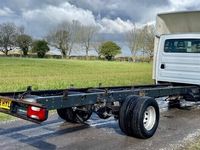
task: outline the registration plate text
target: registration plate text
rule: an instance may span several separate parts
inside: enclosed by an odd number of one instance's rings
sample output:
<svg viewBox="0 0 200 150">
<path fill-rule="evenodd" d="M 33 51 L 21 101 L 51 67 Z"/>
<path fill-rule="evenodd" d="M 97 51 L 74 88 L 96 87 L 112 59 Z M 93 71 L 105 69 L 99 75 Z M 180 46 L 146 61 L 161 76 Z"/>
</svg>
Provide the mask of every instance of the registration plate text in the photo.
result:
<svg viewBox="0 0 200 150">
<path fill-rule="evenodd" d="M 0 98 L 0 108 L 7 109 L 8 109 L 9 111 L 10 107 L 12 101 L 11 100 L 3 99 Z"/>
</svg>

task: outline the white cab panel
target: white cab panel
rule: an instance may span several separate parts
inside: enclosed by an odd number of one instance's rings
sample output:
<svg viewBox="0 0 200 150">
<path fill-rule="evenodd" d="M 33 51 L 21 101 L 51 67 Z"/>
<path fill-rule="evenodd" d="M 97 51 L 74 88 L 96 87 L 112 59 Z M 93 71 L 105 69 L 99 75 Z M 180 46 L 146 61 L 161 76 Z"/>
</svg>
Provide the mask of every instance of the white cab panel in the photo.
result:
<svg viewBox="0 0 200 150">
<path fill-rule="evenodd" d="M 193 39 L 195 42 L 199 40 L 200 42 L 200 34 L 174 34 L 172 35 L 163 35 L 161 36 L 158 48 L 156 59 L 156 71 L 155 69 L 156 75 L 156 81 L 171 82 L 180 83 L 193 84 L 200 85 L 200 52 L 191 53 L 191 52 L 186 53 L 182 52 L 175 53 L 173 52 L 168 52 L 164 51 L 166 45 L 165 44 L 166 41 L 171 39 L 174 40 L 182 40 Z M 188 48 L 187 46 L 187 50 L 188 52 Z"/>
</svg>

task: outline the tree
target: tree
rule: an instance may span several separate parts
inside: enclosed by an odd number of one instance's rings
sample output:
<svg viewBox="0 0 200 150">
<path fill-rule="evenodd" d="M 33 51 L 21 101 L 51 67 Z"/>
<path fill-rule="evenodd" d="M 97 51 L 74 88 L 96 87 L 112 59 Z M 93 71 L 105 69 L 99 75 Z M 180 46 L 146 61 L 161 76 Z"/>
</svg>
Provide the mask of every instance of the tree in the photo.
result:
<svg viewBox="0 0 200 150">
<path fill-rule="evenodd" d="M 56 29 L 55 31 L 51 31 L 48 36 L 47 39 L 50 44 L 51 45 L 56 48 L 60 50 L 63 57 L 64 58 L 66 58 L 67 54 L 69 50 L 69 32 L 63 29 Z"/>
<path fill-rule="evenodd" d="M 143 46 L 142 46 L 144 53 L 146 53 L 150 60 L 152 60 L 154 53 L 154 47 L 155 31 L 155 27 L 152 25 L 146 25 L 142 30 L 141 34 L 141 38 L 143 42 Z"/>
<path fill-rule="evenodd" d="M 24 34 L 20 34 L 22 35 L 18 35 L 16 39 L 16 42 L 17 44 L 23 52 L 23 55 L 26 56 L 28 55 L 28 51 L 30 46 L 32 42 L 32 40 L 31 36 Z"/>
<path fill-rule="evenodd" d="M 117 44 L 112 41 L 106 41 L 108 42 L 104 42 L 100 47 L 100 54 L 104 56 L 107 60 L 112 60 L 115 55 L 116 57 L 116 55 L 121 53 L 121 49 Z"/>
<path fill-rule="evenodd" d="M 100 50 L 102 49 L 100 49 L 101 45 L 106 41 L 101 37 L 103 36 L 98 35 L 96 36 L 95 37 L 93 43 L 92 41 L 92 46 L 98 55 L 99 59 L 101 56 Z"/>
<path fill-rule="evenodd" d="M 49 32 L 47 36 L 47 40 L 50 44 L 51 45 L 56 48 L 60 50 L 63 57 L 64 58 L 69 57 L 73 48 L 74 42 L 75 44 L 77 30 L 78 26 L 78 22 L 74 20 L 72 24 L 68 22 L 64 22 L 60 24 L 55 28 Z"/>
<path fill-rule="evenodd" d="M 99 29 L 95 26 L 87 26 L 81 25 L 80 30 L 79 28 L 79 33 L 78 37 L 80 42 L 85 49 L 86 55 L 86 59 L 88 59 L 88 56 L 89 50 L 91 46 L 92 40 L 95 34 L 98 30 Z"/>
<path fill-rule="evenodd" d="M 142 40 L 141 37 L 141 30 L 136 28 L 136 26 L 134 26 L 132 30 L 131 28 L 131 30 L 127 32 L 125 36 L 126 36 L 126 40 L 128 44 L 128 46 L 131 51 L 133 62 L 137 61 L 136 60 L 136 56 L 137 52 L 141 47 Z"/>
<path fill-rule="evenodd" d="M 80 28 L 80 22 L 76 20 L 73 20 L 71 25 L 70 26 L 70 33 L 69 48 L 69 54 L 68 52 L 69 56 L 70 56 L 75 43 L 79 42 L 78 41 L 78 32 Z"/>
<path fill-rule="evenodd" d="M 47 42 L 44 40 L 38 40 L 33 42 L 33 46 L 32 51 L 37 53 L 38 57 L 40 58 L 44 58 L 44 57 L 47 51 L 48 52 L 50 50 L 48 46 L 48 42 Z"/>
<path fill-rule="evenodd" d="M 96 42 L 92 42 L 94 43 L 92 44 L 95 51 L 97 54 L 99 59 L 101 56 L 101 49 L 100 48 L 103 42 L 98 41 L 94 41 Z"/>
<path fill-rule="evenodd" d="M 6 55 L 8 55 L 8 52 L 11 51 L 15 44 L 16 37 L 18 33 L 18 31 L 17 26 L 13 23 L 4 23 L 0 25 L 0 51 L 4 53 Z"/>
</svg>

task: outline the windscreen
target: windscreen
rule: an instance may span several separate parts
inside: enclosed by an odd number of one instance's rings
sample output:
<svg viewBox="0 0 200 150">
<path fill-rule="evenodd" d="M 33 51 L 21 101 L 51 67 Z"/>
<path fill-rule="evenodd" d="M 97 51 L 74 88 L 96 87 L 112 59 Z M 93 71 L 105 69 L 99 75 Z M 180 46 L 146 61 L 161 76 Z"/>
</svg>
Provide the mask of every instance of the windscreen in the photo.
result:
<svg viewBox="0 0 200 150">
<path fill-rule="evenodd" d="M 164 48 L 164 52 L 171 53 L 200 53 L 200 39 L 169 39 L 165 41 Z"/>
</svg>

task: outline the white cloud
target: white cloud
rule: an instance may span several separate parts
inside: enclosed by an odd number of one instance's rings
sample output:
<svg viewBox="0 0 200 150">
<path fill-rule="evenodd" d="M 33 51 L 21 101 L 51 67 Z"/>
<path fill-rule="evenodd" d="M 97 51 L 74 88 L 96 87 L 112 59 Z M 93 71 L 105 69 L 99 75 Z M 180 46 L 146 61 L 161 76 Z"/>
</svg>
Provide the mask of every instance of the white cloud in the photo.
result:
<svg viewBox="0 0 200 150">
<path fill-rule="evenodd" d="M 127 32 L 127 31 L 132 29 L 134 26 L 134 25 L 130 20 L 124 21 L 120 18 L 118 18 L 114 20 L 112 20 L 107 18 L 103 18 L 103 19 L 99 21 L 100 26 L 101 28 L 101 32 L 104 33 L 122 33 Z"/>
<path fill-rule="evenodd" d="M 126 0 L 128 1 L 120 0 L 95 0 L 91 2 L 91 0 L 38 0 L 2 0 L 0 8 L 0 23 L 8 21 L 12 21 L 19 25 L 24 25 L 28 31 L 28 33 L 36 37 L 43 37 L 49 29 L 62 22 L 63 21 L 70 21 L 77 20 L 85 25 L 96 25 L 100 27 L 102 33 L 123 33 L 133 28 L 135 22 L 139 27 L 149 22 L 154 22 L 156 18 L 156 14 L 166 12 L 184 10 L 192 10 L 199 9 L 200 5 L 200 1 L 192 0 L 141 0 Z"/>
<path fill-rule="evenodd" d="M 190 1 L 186 0 L 170 0 L 170 2 L 173 6 L 178 7 L 184 7 L 193 5 L 199 3 L 195 0 L 188 0 Z"/>
<path fill-rule="evenodd" d="M 200 1 L 194 0 L 169 0 L 171 4 L 171 10 L 174 11 L 183 10 L 187 10 L 187 8 L 192 8 L 193 7 L 200 6 Z"/>
<path fill-rule="evenodd" d="M 72 22 L 73 20 L 77 20 L 81 22 L 82 24 L 87 25 L 93 25 L 97 22 L 95 22 L 95 18 L 92 13 L 91 11 L 82 9 L 83 8 L 78 8 L 73 5 L 72 5 L 67 2 L 57 6 L 48 5 L 47 7 L 46 7 L 42 9 L 38 9 L 26 11 L 23 14 L 23 15 L 25 19 L 30 21 L 37 20 L 41 20 L 50 22 L 54 24 L 55 22 L 55 24 L 59 23 L 63 21 L 67 21 Z"/>
<path fill-rule="evenodd" d="M 67 21 L 71 22 L 74 20 L 78 20 L 81 24 L 86 25 L 95 25 L 99 27 L 100 27 L 100 31 L 103 33 L 123 33 L 129 30 L 133 27 L 133 23 L 129 20 L 124 21 L 120 18 L 117 18 L 113 20 L 105 17 L 103 19 L 99 18 L 98 21 L 92 12 L 92 11 L 79 8 L 67 2 L 64 3 L 58 6 L 55 6 L 49 5 L 44 8 L 40 9 L 36 9 L 23 12 L 23 17 L 33 29 L 32 29 L 31 33 L 37 32 L 37 29 L 41 31 L 42 30 L 46 30 L 62 22 L 63 21 Z"/>
<path fill-rule="evenodd" d="M 9 16 L 13 14 L 13 12 L 10 8 L 6 7 L 5 7 L 1 9 L 0 10 L 0 17 L 2 17 Z"/>
</svg>

